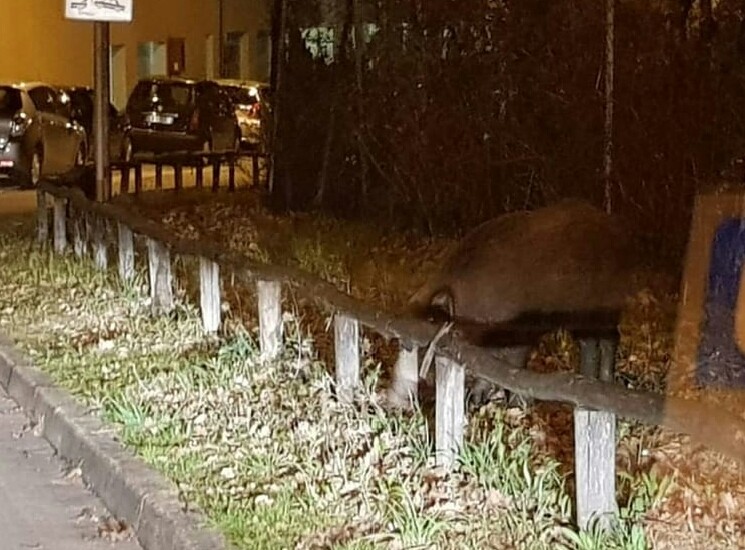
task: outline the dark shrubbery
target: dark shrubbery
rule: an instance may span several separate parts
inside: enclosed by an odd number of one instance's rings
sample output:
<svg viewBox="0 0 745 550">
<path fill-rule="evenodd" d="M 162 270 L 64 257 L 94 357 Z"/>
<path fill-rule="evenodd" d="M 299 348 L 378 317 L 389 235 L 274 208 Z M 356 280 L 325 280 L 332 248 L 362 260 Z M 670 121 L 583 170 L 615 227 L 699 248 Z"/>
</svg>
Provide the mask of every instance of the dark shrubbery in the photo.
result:
<svg viewBox="0 0 745 550">
<path fill-rule="evenodd" d="M 602 173 L 604 103 L 603 94 L 605 19 L 603 3 L 578 0 L 502 2 L 483 0 L 464 3 L 450 0 L 379 0 L 364 16 L 379 27 L 363 50 L 361 83 L 359 87 L 352 41 L 341 41 L 333 63 L 311 58 L 296 29 L 309 26 L 308 0 L 288 0 L 288 44 L 279 103 L 276 197 L 295 210 L 319 206 L 337 213 L 379 217 L 382 221 L 438 231 L 460 230 L 509 209 L 537 206 L 567 196 L 583 196 L 601 206 L 604 192 Z M 678 4 L 656 7 L 628 0 L 616 6 L 616 51 L 613 208 L 635 220 L 658 250 L 662 245 L 672 259 L 678 258 L 686 241 L 693 197 L 702 184 L 714 183 L 740 154 L 743 143 L 744 54 L 742 12 L 724 0 L 716 9 L 713 39 L 702 38 L 692 11 L 682 27 Z M 342 36 L 351 35 L 353 17 L 340 16 L 338 28 Z"/>
</svg>

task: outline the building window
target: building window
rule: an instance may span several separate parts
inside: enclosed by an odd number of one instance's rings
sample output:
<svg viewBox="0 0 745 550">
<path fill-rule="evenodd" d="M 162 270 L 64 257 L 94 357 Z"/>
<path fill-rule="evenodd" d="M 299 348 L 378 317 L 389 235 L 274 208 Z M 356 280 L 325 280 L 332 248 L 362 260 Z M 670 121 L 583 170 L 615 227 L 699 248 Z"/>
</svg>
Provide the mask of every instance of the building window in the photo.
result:
<svg viewBox="0 0 745 550">
<path fill-rule="evenodd" d="M 268 30 L 262 30 L 258 32 L 257 39 L 256 53 L 257 73 L 256 75 L 258 80 L 268 81 L 271 69 L 271 36 Z"/>
<path fill-rule="evenodd" d="M 126 68 L 127 54 L 127 50 L 125 45 L 112 45 L 110 49 L 110 90 L 112 103 L 119 109 L 123 109 L 126 105 L 128 89 L 127 86 L 127 72 Z"/>
<path fill-rule="evenodd" d="M 248 34 L 239 31 L 237 32 L 231 32 L 226 34 L 223 46 L 223 77 L 237 79 L 248 78 Z"/>
<path fill-rule="evenodd" d="M 184 38 L 177 38 L 169 37 L 167 44 L 168 72 L 169 76 L 182 74 L 185 70 L 186 66 L 186 47 Z"/>
<path fill-rule="evenodd" d="M 166 44 L 162 42 L 145 42 L 138 44 L 138 78 L 145 78 L 156 75 L 165 75 L 167 72 L 167 53 Z"/>
</svg>

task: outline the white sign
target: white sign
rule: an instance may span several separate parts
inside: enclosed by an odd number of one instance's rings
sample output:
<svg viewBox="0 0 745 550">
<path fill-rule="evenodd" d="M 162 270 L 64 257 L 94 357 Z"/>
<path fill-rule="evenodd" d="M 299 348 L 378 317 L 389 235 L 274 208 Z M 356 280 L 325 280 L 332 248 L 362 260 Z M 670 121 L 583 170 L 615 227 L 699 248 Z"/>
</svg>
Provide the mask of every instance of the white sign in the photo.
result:
<svg viewBox="0 0 745 550">
<path fill-rule="evenodd" d="M 65 0 L 65 17 L 69 19 L 93 21 L 120 22 L 131 22 L 133 13 L 133 0 Z"/>
</svg>

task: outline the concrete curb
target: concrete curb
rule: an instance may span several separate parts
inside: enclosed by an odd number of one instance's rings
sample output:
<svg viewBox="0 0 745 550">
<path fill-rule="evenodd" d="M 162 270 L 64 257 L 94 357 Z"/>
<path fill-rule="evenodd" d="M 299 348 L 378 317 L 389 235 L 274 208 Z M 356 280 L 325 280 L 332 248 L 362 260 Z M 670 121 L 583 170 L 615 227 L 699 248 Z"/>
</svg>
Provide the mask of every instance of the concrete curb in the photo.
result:
<svg viewBox="0 0 745 550">
<path fill-rule="evenodd" d="M 230 549 L 223 536 L 205 526 L 205 519 L 200 513 L 184 511 L 176 491 L 170 483 L 127 450 L 117 441 L 115 431 L 107 427 L 99 418 L 88 413 L 66 392 L 56 387 L 47 375 L 32 365 L 30 360 L 22 355 L 7 338 L 0 336 L 0 383 L 28 416 L 39 423 L 43 435 L 64 459 L 80 465 L 83 477 L 91 488 L 102 500 L 114 516 L 131 526 L 143 550 L 226 550 Z"/>
</svg>

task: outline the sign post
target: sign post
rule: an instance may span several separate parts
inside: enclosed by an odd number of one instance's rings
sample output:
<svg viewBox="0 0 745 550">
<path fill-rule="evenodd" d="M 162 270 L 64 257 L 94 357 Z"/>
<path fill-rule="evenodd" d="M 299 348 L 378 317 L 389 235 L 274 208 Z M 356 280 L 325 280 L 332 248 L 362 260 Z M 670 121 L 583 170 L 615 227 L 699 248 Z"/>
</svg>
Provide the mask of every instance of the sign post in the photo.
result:
<svg viewBox="0 0 745 550">
<path fill-rule="evenodd" d="M 109 23 L 96 21 L 94 25 L 94 91 L 95 95 L 94 104 L 95 163 L 96 173 L 96 201 L 103 202 L 109 200 L 111 196 L 111 186 L 109 164 L 109 149 L 107 145 L 109 137 L 109 130 L 108 109 L 110 93 L 109 78 L 110 69 L 109 64 Z"/>
<path fill-rule="evenodd" d="M 65 0 L 65 18 L 73 20 L 94 21 L 94 118 L 93 122 L 95 141 L 94 145 L 96 176 L 96 200 L 102 202 L 111 198 L 111 190 L 109 164 L 109 123 L 108 116 L 110 97 L 110 33 L 109 22 L 131 22 L 133 14 L 133 0 Z"/>
</svg>

